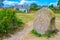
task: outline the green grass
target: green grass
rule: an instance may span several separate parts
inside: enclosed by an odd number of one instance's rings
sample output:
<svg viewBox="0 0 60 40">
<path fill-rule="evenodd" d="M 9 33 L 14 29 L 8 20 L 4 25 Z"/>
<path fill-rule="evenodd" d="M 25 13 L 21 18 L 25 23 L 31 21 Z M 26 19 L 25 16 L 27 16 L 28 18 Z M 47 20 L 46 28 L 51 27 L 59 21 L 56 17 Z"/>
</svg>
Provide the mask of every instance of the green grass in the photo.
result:
<svg viewBox="0 0 60 40">
<path fill-rule="evenodd" d="M 55 14 L 57 22 L 58 21 L 60 21 L 60 14 Z"/>
<path fill-rule="evenodd" d="M 60 20 L 60 10 L 56 10 L 57 9 L 53 10 L 54 14 L 55 12 L 56 20 Z"/>
<path fill-rule="evenodd" d="M 38 37 L 45 37 L 50 38 L 50 37 L 55 35 L 57 33 L 54 31 L 49 31 L 44 34 L 41 34 L 37 32 L 37 31 L 33 29 L 31 32 L 33 34 Z"/>
<path fill-rule="evenodd" d="M 55 14 L 60 14 L 60 10 L 53 10 Z"/>
<path fill-rule="evenodd" d="M 34 29 L 30 32 L 33 34 L 37 36 L 37 37 L 41 37 L 41 34 L 40 34 L 35 30 Z"/>
<path fill-rule="evenodd" d="M 28 13 L 18 13 L 16 14 L 17 18 L 23 19 L 21 20 L 25 23 L 27 23 L 34 20 L 35 14 L 35 12 L 32 12 Z"/>
</svg>

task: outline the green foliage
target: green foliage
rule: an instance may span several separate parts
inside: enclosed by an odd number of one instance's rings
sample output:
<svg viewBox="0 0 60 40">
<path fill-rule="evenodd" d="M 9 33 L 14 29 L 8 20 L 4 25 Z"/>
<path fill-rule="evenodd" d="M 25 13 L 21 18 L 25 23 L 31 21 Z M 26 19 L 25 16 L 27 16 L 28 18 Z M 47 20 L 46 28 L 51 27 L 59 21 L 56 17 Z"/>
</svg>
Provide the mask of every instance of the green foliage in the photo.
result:
<svg viewBox="0 0 60 40">
<path fill-rule="evenodd" d="M 41 34 L 37 32 L 37 31 L 33 29 L 31 32 L 33 34 L 39 37 L 45 36 L 43 37 L 48 37 L 48 38 L 55 35 L 57 33 L 54 31 L 49 31 L 44 34 Z"/>
<path fill-rule="evenodd" d="M 30 7 L 30 10 L 34 10 L 35 11 L 40 9 L 40 7 L 38 7 L 38 5 L 34 3 L 32 3 Z"/>
<path fill-rule="evenodd" d="M 58 0 L 58 4 L 57 4 L 60 9 L 60 0 Z"/>
<path fill-rule="evenodd" d="M 34 29 L 30 32 L 33 34 L 39 37 L 41 37 L 41 34 L 40 34 L 35 30 Z"/>
<path fill-rule="evenodd" d="M 22 21 L 20 18 L 20 20 L 16 18 L 15 13 L 16 15 L 15 10 L 9 9 L 1 9 L 0 12 L 0 35 L 2 35 L 10 33 L 15 30 L 24 23 Z"/>
<path fill-rule="evenodd" d="M 52 3 L 49 7 L 50 9 L 54 10 L 55 8 Z"/>
</svg>

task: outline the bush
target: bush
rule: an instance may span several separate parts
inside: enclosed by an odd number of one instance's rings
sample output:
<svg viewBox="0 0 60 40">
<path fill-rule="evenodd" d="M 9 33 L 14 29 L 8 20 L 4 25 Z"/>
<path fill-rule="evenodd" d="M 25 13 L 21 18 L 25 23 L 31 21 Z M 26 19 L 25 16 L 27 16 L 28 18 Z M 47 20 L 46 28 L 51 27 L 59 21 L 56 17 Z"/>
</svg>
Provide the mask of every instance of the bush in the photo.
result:
<svg viewBox="0 0 60 40">
<path fill-rule="evenodd" d="M 0 35 L 7 34 L 11 33 L 14 29 L 15 30 L 23 24 L 22 20 L 21 19 L 17 19 L 15 15 L 16 14 L 14 10 L 10 9 L 1 9 L 0 12 Z"/>
</svg>

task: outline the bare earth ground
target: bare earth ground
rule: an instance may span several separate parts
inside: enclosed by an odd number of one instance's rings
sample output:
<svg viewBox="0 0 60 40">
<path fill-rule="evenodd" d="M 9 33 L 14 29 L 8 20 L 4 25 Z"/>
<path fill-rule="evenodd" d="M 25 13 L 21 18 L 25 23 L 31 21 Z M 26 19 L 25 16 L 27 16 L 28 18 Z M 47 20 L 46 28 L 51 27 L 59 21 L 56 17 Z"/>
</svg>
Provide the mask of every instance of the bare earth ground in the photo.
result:
<svg viewBox="0 0 60 40">
<path fill-rule="evenodd" d="M 59 31 L 55 36 L 48 39 L 45 37 L 37 37 L 29 32 L 33 29 L 33 22 L 29 22 L 27 27 L 25 28 L 21 31 L 17 33 L 10 38 L 4 40 L 60 40 L 60 18 L 59 20 L 60 14 L 56 14 L 56 27 Z"/>
</svg>

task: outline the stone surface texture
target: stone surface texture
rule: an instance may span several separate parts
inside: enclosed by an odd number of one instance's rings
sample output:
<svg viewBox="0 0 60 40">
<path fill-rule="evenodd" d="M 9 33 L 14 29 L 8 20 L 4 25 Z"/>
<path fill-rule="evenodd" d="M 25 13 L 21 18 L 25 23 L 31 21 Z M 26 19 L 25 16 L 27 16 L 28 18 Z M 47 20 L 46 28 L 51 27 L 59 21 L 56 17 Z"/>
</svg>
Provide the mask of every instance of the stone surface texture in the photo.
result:
<svg viewBox="0 0 60 40">
<path fill-rule="evenodd" d="M 43 8 L 41 9 L 38 11 L 37 11 L 34 22 L 33 24 L 34 28 L 38 33 L 43 34 L 48 31 L 51 31 L 55 29 L 55 17 L 54 13 L 51 9 L 47 8 Z"/>
</svg>

